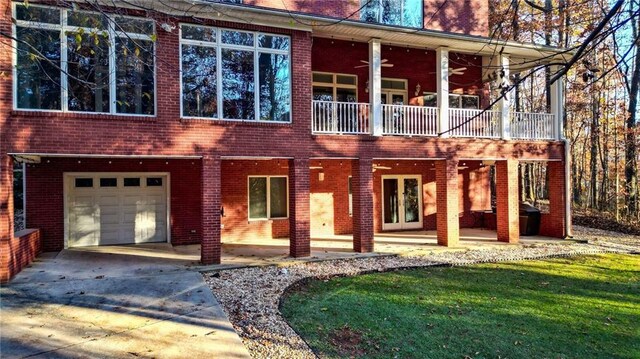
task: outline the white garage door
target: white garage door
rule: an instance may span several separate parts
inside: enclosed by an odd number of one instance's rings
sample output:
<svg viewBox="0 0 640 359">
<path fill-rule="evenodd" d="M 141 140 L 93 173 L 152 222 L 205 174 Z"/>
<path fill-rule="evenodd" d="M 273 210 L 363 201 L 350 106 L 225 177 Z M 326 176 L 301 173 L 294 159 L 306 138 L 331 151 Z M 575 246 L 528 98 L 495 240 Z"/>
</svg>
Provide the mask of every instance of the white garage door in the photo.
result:
<svg viewBox="0 0 640 359">
<path fill-rule="evenodd" d="M 67 203 L 68 247 L 143 243 L 167 241 L 167 175 L 126 174 L 74 175 L 67 176 Z"/>
</svg>

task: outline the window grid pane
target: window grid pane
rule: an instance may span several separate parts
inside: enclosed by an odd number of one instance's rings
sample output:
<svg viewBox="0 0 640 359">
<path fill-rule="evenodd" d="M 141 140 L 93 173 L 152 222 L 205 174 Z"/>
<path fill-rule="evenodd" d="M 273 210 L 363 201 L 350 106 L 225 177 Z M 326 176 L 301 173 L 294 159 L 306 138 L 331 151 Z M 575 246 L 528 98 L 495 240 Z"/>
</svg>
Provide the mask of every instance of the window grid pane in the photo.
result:
<svg viewBox="0 0 640 359">
<path fill-rule="evenodd" d="M 17 100 L 17 108 L 29 109 L 61 110 L 61 89 L 60 85 L 61 75 L 60 31 L 56 31 L 39 29 L 35 31 L 33 29 L 17 26 L 16 35 L 18 40 L 17 59 Z"/>
<path fill-rule="evenodd" d="M 96 33 L 67 33 L 68 95 L 68 109 L 72 111 L 103 112 L 110 112 L 109 91 L 109 49 L 108 40 Z"/>
<path fill-rule="evenodd" d="M 223 98 L 223 115 L 225 119 L 255 120 L 255 97 L 254 88 L 255 84 L 254 73 L 254 52 L 242 50 L 222 49 L 222 76 L 223 86 L 222 90 Z"/>
<path fill-rule="evenodd" d="M 267 219 L 267 177 L 249 177 L 249 219 Z"/>
<path fill-rule="evenodd" d="M 217 106 L 217 57 L 215 48 L 205 47 L 190 45 L 182 45 L 182 69 L 183 73 L 182 82 L 183 94 L 182 92 L 183 110 L 183 116 L 187 116 L 217 118 L 218 109 Z"/>
<path fill-rule="evenodd" d="M 116 105 L 118 113 L 139 114 L 143 114 L 150 115 L 154 114 L 154 65 L 153 42 L 145 40 L 134 40 L 126 38 L 116 38 Z"/>
<path fill-rule="evenodd" d="M 270 218 L 282 218 L 287 217 L 287 181 L 286 177 L 270 177 Z"/>
</svg>

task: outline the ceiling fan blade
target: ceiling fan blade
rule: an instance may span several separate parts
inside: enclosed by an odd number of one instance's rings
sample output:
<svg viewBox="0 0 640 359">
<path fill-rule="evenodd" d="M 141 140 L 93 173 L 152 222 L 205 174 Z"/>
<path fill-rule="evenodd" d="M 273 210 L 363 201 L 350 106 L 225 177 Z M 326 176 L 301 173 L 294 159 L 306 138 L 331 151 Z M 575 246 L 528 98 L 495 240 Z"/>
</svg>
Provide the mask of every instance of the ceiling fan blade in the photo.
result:
<svg viewBox="0 0 640 359">
<path fill-rule="evenodd" d="M 362 68 L 370 66 L 368 64 L 366 65 L 362 65 L 354 66 L 354 68 Z"/>
<path fill-rule="evenodd" d="M 360 60 L 360 62 L 367 64 L 369 64 L 369 62 L 365 60 Z"/>
<path fill-rule="evenodd" d="M 392 67 L 395 65 L 393 64 L 382 64 L 381 67 Z"/>
<path fill-rule="evenodd" d="M 382 63 L 388 62 L 388 59 L 382 59 L 381 62 Z"/>
</svg>

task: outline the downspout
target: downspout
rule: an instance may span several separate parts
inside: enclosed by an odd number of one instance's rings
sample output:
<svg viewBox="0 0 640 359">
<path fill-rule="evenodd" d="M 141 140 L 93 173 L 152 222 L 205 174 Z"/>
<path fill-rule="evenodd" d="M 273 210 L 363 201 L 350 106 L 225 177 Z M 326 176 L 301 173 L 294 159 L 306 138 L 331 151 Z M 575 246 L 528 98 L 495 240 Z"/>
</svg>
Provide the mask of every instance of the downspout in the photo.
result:
<svg viewBox="0 0 640 359">
<path fill-rule="evenodd" d="M 565 238 L 573 238 L 572 227 L 571 223 L 572 219 L 571 212 L 571 181 L 570 152 L 571 144 L 569 140 L 563 136 L 562 141 L 564 143 L 565 155 L 565 215 Z"/>
</svg>

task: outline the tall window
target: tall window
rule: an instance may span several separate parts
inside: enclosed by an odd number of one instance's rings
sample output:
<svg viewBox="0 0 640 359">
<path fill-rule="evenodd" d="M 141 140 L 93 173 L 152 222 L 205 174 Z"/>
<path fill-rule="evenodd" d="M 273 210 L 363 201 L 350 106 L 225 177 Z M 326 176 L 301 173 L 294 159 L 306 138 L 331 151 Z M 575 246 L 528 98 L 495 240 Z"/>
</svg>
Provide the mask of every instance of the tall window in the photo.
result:
<svg viewBox="0 0 640 359">
<path fill-rule="evenodd" d="M 320 101 L 356 102 L 357 102 L 357 76 L 355 75 L 314 72 L 312 76 L 313 78 L 313 99 Z"/>
<path fill-rule="evenodd" d="M 288 217 L 288 200 L 287 176 L 250 176 L 248 180 L 249 208 L 249 220 L 260 219 L 285 218 Z"/>
<path fill-rule="evenodd" d="M 234 120 L 247 120 L 289 122 L 291 115 L 290 37 L 284 36 L 181 24 L 182 116 Z"/>
<path fill-rule="evenodd" d="M 361 12 L 361 20 L 367 22 L 378 23 L 390 25 L 395 25 L 407 27 L 422 28 L 423 12 L 423 0 L 361 0 L 361 6 L 364 6 Z"/>
<path fill-rule="evenodd" d="M 15 107 L 19 109 L 53 110 L 144 115 L 153 115 L 155 111 L 154 48 L 154 22 L 150 20 L 129 18 L 115 15 L 111 17 L 96 13 L 32 5 L 15 4 L 15 31 L 17 50 L 14 85 Z"/>
</svg>

